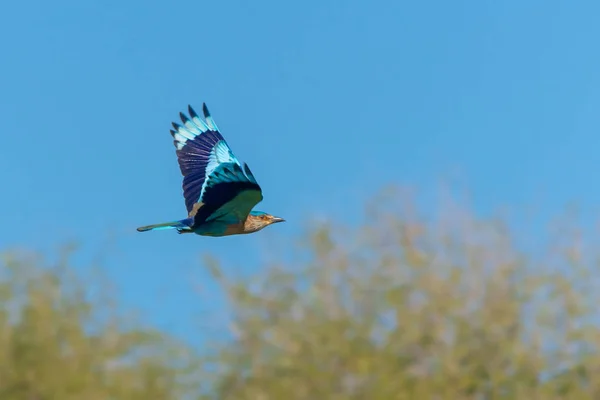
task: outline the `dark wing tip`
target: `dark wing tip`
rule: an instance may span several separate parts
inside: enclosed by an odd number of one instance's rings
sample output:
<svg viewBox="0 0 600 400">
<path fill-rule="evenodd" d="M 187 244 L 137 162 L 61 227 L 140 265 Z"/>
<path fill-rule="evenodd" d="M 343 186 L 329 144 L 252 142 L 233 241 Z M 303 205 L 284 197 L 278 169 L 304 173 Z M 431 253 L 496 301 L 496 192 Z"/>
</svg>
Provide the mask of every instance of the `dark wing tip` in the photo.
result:
<svg viewBox="0 0 600 400">
<path fill-rule="evenodd" d="M 203 113 L 205 117 L 206 118 L 210 118 L 210 113 L 207 107 L 206 103 L 203 103 Z"/>
<path fill-rule="evenodd" d="M 244 163 L 243 168 L 244 166 L 244 172 L 247 173 L 245 174 L 251 178 L 251 179 L 256 180 L 249 167 L 247 163 Z"/>
<path fill-rule="evenodd" d="M 187 116 L 181 112 L 179 114 L 180 118 L 184 124 L 189 120 Z"/>
<path fill-rule="evenodd" d="M 188 105 L 188 111 L 189 113 L 192 118 L 193 120 L 193 118 L 197 118 L 198 116 L 194 109 L 193 109 L 191 105 Z"/>
<path fill-rule="evenodd" d="M 171 137 L 172 135 L 174 137 L 176 133 L 176 131 L 172 130 L 170 130 Z"/>
</svg>

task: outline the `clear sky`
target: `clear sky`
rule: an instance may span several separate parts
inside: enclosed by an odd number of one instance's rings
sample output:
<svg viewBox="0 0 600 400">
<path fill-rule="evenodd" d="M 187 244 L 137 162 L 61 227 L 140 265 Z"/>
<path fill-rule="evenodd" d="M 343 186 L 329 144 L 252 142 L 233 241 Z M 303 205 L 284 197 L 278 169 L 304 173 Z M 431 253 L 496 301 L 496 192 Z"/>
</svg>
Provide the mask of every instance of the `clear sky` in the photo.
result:
<svg viewBox="0 0 600 400">
<path fill-rule="evenodd" d="M 210 292 L 212 286 L 199 267 L 200 254 L 209 251 L 243 270 L 258 267 L 270 240 L 283 243 L 299 235 L 306 226 L 305 219 L 315 215 L 352 220 L 372 193 L 390 182 L 431 189 L 450 171 L 460 171 L 480 211 L 500 206 L 537 204 L 550 213 L 573 199 L 594 210 L 600 201 L 600 54 L 598 50 L 600 1 L 469 1 L 211 1 L 51 1 L 5 1 L 0 8 L 0 170 L 2 217 L 0 250 L 20 246 L 51 253 L 68 240 L 81 241 L 84 266 L 107 248 L 106 271 L 118 284 L 124 304 L 140 308 L 152 322 L 191 338 L 197 334 L 190 317 L 223 306 L 193 294 L 191 274 Z M 185 217 L 180 177 L 169 128 L 190 103 L 198 110 L 206 103 L 237 157 L 249 164 L 263 188 L 264 200 L 257 208 L 284 217 L 289 221 L 253 235 L 216 239 L 167 232 L 136 233 L 135 227 Z"/>
</svg>

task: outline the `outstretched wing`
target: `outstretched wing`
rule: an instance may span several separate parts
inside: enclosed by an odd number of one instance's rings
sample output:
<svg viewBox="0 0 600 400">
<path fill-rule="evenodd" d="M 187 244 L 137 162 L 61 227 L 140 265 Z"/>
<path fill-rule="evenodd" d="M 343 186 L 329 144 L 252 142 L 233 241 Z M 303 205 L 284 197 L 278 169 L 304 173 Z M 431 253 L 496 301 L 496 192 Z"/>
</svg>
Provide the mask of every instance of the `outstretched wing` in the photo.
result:
<svg viewBox="0 0 600 400">
<path fill-rule="evenodd" d="M 183 192 L 189 217 L 194 217 L 195 225 L 208 220 L 225 220 L 233 222 L 244 220 L 252 208 L 262 200 L 262 191 L 248 166 L 239 162 L 218 129 L 207 108 L 206 104 L 202 104 L 205 121 L 201 120 L 192 107 L 188 106 L 190 117 L 180 113 L 183 126 L 173 122 L 174 130 L 171 130 L 181 172 L 183 176 Z"/>
</svg>

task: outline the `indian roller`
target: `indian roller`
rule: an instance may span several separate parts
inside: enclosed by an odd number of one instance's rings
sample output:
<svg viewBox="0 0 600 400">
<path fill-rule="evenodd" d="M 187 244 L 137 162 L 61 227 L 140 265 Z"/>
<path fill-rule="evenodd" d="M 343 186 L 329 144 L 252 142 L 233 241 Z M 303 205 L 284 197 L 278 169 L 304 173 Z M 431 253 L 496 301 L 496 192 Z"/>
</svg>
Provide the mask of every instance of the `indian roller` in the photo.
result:
<svg viewBox="0 0 600 400">
<path fill-rule="evenodd" d="M 199 117 L 192 107 L 188 105 L 189 117 L 180 112 L 180 117 L 183 125 L 173 122 L 173 128 L 170 132 L 173 137 L 180 170 L 183 177 L 183 194 L 189 217 L 182 220 L 145 226 L 136 229 L 140 232 L 155 230 L 175 229 L 180 233 L 194 233 L 198 235 L 217 237 L 256 232 L 269 225 L 285 220 L 261 211 L 252 211 L 253 207 L 263 199 L 262 190 L 246 163 L 240 163 L 221 134 L 205 103 L 203 104 L 204 121 Z"/>
</svg>

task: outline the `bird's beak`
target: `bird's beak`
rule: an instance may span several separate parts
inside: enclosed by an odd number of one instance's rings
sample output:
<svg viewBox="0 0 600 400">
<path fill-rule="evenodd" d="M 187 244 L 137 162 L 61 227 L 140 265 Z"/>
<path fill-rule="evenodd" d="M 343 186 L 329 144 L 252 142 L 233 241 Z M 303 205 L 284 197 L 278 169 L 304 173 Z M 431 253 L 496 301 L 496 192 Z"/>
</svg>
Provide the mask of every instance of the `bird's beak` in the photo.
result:
<svg viewBox="0 0 600 400">
<path fill-rule="evenodd" d="M 272 223 L 285 222 L 285 219 L 278 217 L 273 217 L 272 219 Z"/>
</svg>

